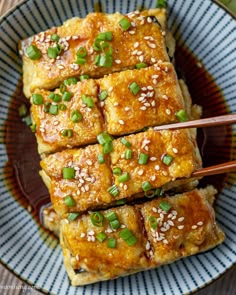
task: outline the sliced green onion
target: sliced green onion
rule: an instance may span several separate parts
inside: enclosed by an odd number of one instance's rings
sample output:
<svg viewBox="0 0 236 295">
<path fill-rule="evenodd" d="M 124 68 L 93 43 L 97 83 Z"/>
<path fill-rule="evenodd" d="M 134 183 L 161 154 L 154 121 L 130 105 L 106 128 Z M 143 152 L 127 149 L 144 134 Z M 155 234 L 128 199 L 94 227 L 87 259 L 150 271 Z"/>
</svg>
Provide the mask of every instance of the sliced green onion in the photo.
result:
<svg viewBox="0 0 236 295">
<path fill-rule="evenodd" d="M 130 177 L 128 172 L 126 172 L 124 173 L 118 177 L 118 181 L 121 183 L 125 182 L 131 179 L 130 178 Z"/>
<path fill-rule="evenodd" d="M 99 97 L 101 101 L 105 100 L 106 99 L 108 95 L 108 91 L 106 90 L 102 90 L 104 91 L 100 92 Z"/>
<path fill-rule="evenodd" d="M 112 211 L 108 212 L 105 216 L 105 217 L 109 222 L 111 222 L 118 219 L 118 217 L 116 213 Z"/>
<path fill-rule="evenodd" d="M 142 188 L 144 192 L 146 192 L 152 189 L 152 187 L 150 183 L 151 182 L 146 181 L 142 183 Z"/>
<path fill-rule="evenodd" d="M 105 163 L 105 159 L 103 154 L 99 154 L 98 157 L 98 161 L 100 164 L 104 164 Z"/>
<path fill-rule="evenodd" d="M 150 216 L 149 218 L 149 222 L 152 229 L 156 230 L 158 225 L 157 218 L 153 217 L 155 216 Z"/>
<path fill-rule="evenodd" d="M 144 197 L 150 198 L 150 199 L 154 197 L 155 195 L 155 191 L 153 190 L 147 190 L 149 191 L 145 191 L 144 195 L 146 196 Z"/>
<path fill-rule="evenodd" d="M 63 94 L 66 90 L 66 86 L 63 82 L 60 86 L 60 92 Z"/>
<path fill-rule="evenodd" d="M 94 60 L 95 65 L 97 65 L 98 67 L 100 60 L 101 56 L 100 55 L 96 55 L 95 62 Z"/>
<path fill-rule="evenodd" d="M 121 138 L 120 141 L 120 142 L 128 148 L 131 147 L 131 143 L 126 140 L 125 138 Z"/>
<path fill-rule="evenodd" d="M 65 167 L 62 169 L 63 179 L 74 179 L 75 177 L 75 169 L 70 167 Z"/>
<path fill-rule="evenodd" d="M 157 3 L 156 8 L 167 8 L 167 4 L 166 0 L 158 0 Z"/>
<path fill-rule="evenodd" d="M 67 86 L 72 85 L 73 85 L 77 84 L 78 80 L 77 82 L 77 78 L 73 77 L 70 78 L 66 80 L 65 79 L 63 83 Z"/>
<path fill-rule="evenodd" d="M 116 175 L 121 175 L 122 171 L 121 169 L 122 168 L 117 167 L 113 168 L 113 174 Z"/>
<path fill-rule="evenodd" d="M 48 98 L 53 100 L 55 95 L 54 92 L 50 92 L 48 96 Z"/>
<path fill-rule="evenodd" d="M 36 60 L 40 58 L 41 58 L 42 54 L 40 50 L 34 45 L 30 45 L 30 46 L 26 48 L 26 55 L 32 60 Z"/>
<path fill-rule="evenodd" d="M 70 92 L 65 91 L 63 94 L 62 99 L 64 101 L 70 101 L 71 98 L 73 94 Z"/>
<path fill-rule="evenodd" d="M 18 112 L 20 117 L 22 117 L 26 116 L 28 112 L 27 108 L 25 104 L 23 104 L 19 107 Z"/>
<path fill-rule="evenodd" d="M 125 151 L 125 159 L 131 159 L 132 157 L 132 150 L 128 149 Z"/>
<path fill-rule="evenodd" d="M 86 59 L 84 58 L 83 58 L 77 56 L 75 63 L 74 61 L 75 64 L 84 65 L 86 63 Z"/>
<path fill-rule="evenodd" d="M 96 237 L 97 240 L 102 243 L 107 237 L 107 235 L 105 233 L 101 232 L 97 234 Z"/>
<path fill-rule="evenodd" d="M 71 112 L 71 121 L 74 121 L 72 122 L 77 123 L 83 119 L 83 117 L 81 113 L 77 110 L 75 110 Z"/>
<path fill-rule="evenodd" d="M 66 105 L 64 104 L 59 104 L 58 106 L 59 110 L 64 111 L 67 109 Z"/>
<path fill-rule="evenodd" d="M 124 199 L 119 199 L 121 200 L 117 200 L 115 204 L 118 205 L 122 205 L 126 204 L 126 200 Z"/>
<path fill-rule="evenodd" d="M 61 136 L 68 137 L 69 138 L 73 136 L 73 130 L 69 129 L 65 129 L 63 130 L 62 130 L 61 134 L 63 135 Z"/>
<path fill-rule="evenodd" d="M 115 238 L 108 238 L 107 244 L 108 246 L 108 248 L 116 248 L 116 246 L 117 242 Z"/>
<path fill-rule="evenodd" d="M 30 125 L 31 130 L 34 134 L 36 131 L 36 124 L 34 123 Z"/>
<path fill-rule="evenodd" d="M 104 144 L 103 147 L 103 154 L 107 154 L 111 152 L 112 152 L 113 148 L 113 143 L 112 142 L 108 142 Z"/>
<path fill-rule="evenodd" d="M 146 165 L 148 161 L 149 157 L 149 155 L 142 153 L 140 153 L 138 163 L 142 165 Z"/>
<path fill-rule="evenodd" d="M 60 38 L 57 34 L 53 34 L 51 37 L 51 40 L 57 42 L 58 42 Z"/>
<path fill-rule="evenodd" d="M 55 58 L 59 55 L 59 51 L 57 47 L 48 47 L 47 51 L 48 57 L 52 59 L 57 59 Z"/>
<path fill-rule="evenodd" d="M 140 87 L 139 86 L 136 82 L 132 82 L 129 86 L 130 91 L 135 95 L 140 91 Z"/>
<path fill-rule="evenodd" d="M 155 191 L 155 196 L 162 196 L 163 194 L 164 193 L 162 188 L 157 188 Z"/>
<path fill-rule="evenodd" d="M 112 142 L 113 140 L 113 139 L 108 133 L 104 132 L 102 134 L 101 132 L 98 136 L 97 134 L 97 139 L 99 143 L 99 144 L 103 145 L 109 142 Z"/>
<path fill-rule="evenodd" d="M 93 108 L 94 106 L 94 102 L 92 98 L 91 97 L 87 97 L 87 96 L 83 94 L 82 96 L 82 100 L 85 105 L 89 108 Z"/>
<path fill-rule="evenodd" d="M 101 50 L 105 53 L 106 56 L 110 56 L 111 58 L 113 51 L 111 44 L 110 44 L 107 42 L 101 42 L 100 46 Z"/>
<path fill-rule="evenodd" d="M 130 21 L 126 18 L 125 17 L 123 18 L 119 21 L 119 24 L 122 29 L 122 30 L 126 31 L 127 30 L 131 27 L 131 25 Z"/>
<path fill-rule="evenodd" d="M 118 196 L 119 194 L 119 190 L 117 186 L 115 185 L 111 185 L 113 186 L 109 187 L 107 191 L 114 197 Z"/>
<path fill-rule="evenodd" d="M 119 228 L 120 227 L 120 223 L 118 219 L 111 221 L 110 224 L 111 228 L 115 230 Z"/>
<path fill-rule="evenodd" d="M 111 31 L 106 31 L 108 32 L 103 32 L 98 34 L 96 38 L 97 39 L 104 41 L 107 40 L 107 41 L 111 41 L 113 39 L 113 35 Z"/>
<path fill-rule="evenodd" d="M 160 205 L 159 203 L 159 208 L 166 212 L 168 212 L 172 207 L 170 204 L 164 201 L 161 201 Z"/>
<path fill-rule="evenodd" d="M 38 105 L 44 104 L 43 103 L 43 96 L 40 94 L 32 94 L 33 104 Z"/>
<path fill-rule="evenodd" d="M 139 69 L 148 67 L 147 66 L 147 64 L 146 64 L 142 62 L 143 63 L 140 63 L 136 64 L 136 68 Z"/>
<path fill-rule="evenodd" d="M 67 219 L 71 221 L 74 221 L 80 214 L 81 213 L 73 212 L 71 213 L 69 213 Z"/>
<path fill-rule="evenodd" d="M 32 125 L 32 120 L 30 115 L 29 115 L 25 117 L 21 120 L 26 123 L 27 127 L 28 126 Z"/>
<path fill-rule="evenodd" d="M 55 102 L 60 102 L 61 100 L 61 96 L 57 94 L 54 94 L 53 99 L 51 99 Z"/>
<path fill-rule="evenodd" d="M 87 56 L 87 52 L 85 47 L 81 47 L 77 50 L 76 55 L 77 56 L 81 58 L 83 58 Z"/>
<path fill-rule="evenodd" d="M 112 67 L 113 60 L 112 56 L 104 55 L 106 56 L 102 55 L 101 55 L 99 59 L 98 65 L 101 67 L 105 67 L 109 68 L 107 67 Z"/>
<path fill-rule="evenodd" d="M 76 205 L 76 203 L 72 196 L 70 195 L 69 195 L 64 198 L 64 202 L 68 207 L 72 207 Z"/>
<path fill-rule="evenodd" d="M 122 239 L 126 241 L 125 242 L 130 246 L 133 246 L 137 241 L 137 239 L 133 234 L 128 228 L 124 228 L 126 229 L 121 230 L 119 234 Z"/>
<path fill-rule="evenodd" d="M 165 154 L 162 159 L 162 161 L 165 165 L 169 166 L 173 160 L 173 157 L 167 154 Z"/>
<path fill-rule="evenodd" d="M 45 104 L 44 102 L 44 108 L 43 109 L 45 113 L 48 113 L 50 108 L 51 104 L 50 102 L 46 102 Z"/>
<path fill-rule="evenodd" d="M 90 217 L 91 221 L 94 226 L 101 227 L 103 224 L 104 216 L 99 212 L 92 212 L 90 215 Z"/>
<path fill-rule="evenodd" d="M 53 105 L 51 104 L 49 108 L 49 113 L 52 115 L 57 115 L 58 113 L 58 106 L 57 105 Z"/>
<path fill-rule="evenodd" d="M 82 81 L 90 78 L 89 75 L 85 74 L 84 74 L 80 76 L 80 81 Z"/>
<path fill-rule="evenodd" d="M 175 114 L 178 119 L 180 122 L 184 122 L 188 120 L 188 118 L 186 112 L 184 110 L 180 110 Z"/>
</svg>

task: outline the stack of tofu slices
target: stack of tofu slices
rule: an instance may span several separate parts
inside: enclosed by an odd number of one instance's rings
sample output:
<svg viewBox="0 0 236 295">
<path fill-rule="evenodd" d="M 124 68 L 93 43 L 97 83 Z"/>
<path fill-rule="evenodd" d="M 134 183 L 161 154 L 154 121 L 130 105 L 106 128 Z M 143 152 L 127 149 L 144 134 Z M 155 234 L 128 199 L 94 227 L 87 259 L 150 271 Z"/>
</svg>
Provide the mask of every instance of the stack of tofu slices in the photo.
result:
<svg viewBox="0 0 236 295">
<path fill-rule="evenodd" d="M 200 107 L 192 104 L 187 88 L 183 81 L 178 79 L 173 65 L 174 41 L 166 26 L 166 9 L 150 9 L 152 10 L 137 11 L 123 15 L 119 13 L 112 14 L 92 13 L 83 19 L 77 17 L 69 20 L 59 27 L 55 27 L 21 42 L 20 46 L 23 62 L 24 93 L 31 101 L 32 128 L 35 132 L 38 144 L 38 150 L 42 159 L 40 175 L 48 188 L 53 208 L 44 209 L 44 222 L 49 229 L 60 232 L 60 241 L 63 251 L 65 267 L 73 285 L 82 285 L 126 275 L 172 262 L 180 258 L 212 248 L 223 241 L 224 235 L 215 222 L 215 216 L 212 205 L 216 191 L 212 186 L 197 190 L 198 180 L 191 178 L 191 174 L 202 165 L 196 141 L 196 129 L 183 129 L 155 131 L 155 126 L 198 118 L 202 112 Z"/>
</svg>

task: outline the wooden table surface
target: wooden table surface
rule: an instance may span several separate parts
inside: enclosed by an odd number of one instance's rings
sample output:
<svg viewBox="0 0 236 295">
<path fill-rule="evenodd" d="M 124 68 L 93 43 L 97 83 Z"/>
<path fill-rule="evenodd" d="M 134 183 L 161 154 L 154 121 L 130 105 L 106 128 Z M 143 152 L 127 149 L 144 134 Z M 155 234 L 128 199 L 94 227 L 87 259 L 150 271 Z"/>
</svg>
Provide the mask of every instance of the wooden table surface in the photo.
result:
<svg viewBox="0 0 236 295">
<path fill-rule="evenodd" d="M 236 266 L 225 273 L 224 275 L 214 282 L 208 286 L 195 293 L 195 295 L 236 295 L 236 289 L 235 285 L 236 277 Z M 35 295 L 43 294 L 42 293 L 32 288 L 12 274 L 7 268 L 0 264 L 0 286 L 7 286 L 11 287 L 7 290 L 0 289 L 0 294 L 6 295 L 5 294 L 9 295 L 13 294 L 16 295 L 20 294 Z M 18 0 L 0 0 L 0 16 L 20 1 Z M 61 295 L 60 293 L 56 295 Z"/>
</svg>

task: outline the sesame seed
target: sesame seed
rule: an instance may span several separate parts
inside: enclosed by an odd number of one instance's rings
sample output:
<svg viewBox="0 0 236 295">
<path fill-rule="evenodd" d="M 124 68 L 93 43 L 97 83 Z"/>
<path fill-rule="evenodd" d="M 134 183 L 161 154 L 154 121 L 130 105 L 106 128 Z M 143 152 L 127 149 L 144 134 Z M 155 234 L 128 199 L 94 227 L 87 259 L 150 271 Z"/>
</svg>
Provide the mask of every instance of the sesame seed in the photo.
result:
<svg viewBox="0 0 236 295">
<path fill-rule="evenodd" d="M 120 227 L 122 228 L 126 228 L 126 225 L 122 224 L 121 225 Z"/>
<path fill-rule="evenodd" d="M 139 56 L 143 54 L 143 52 L 141 51 L 137 51 L 137 55 Z"/>
<path fill-rule="evenodd" d="M 120 125 L 124 125 L 125 124 L 123 120 L 119 120 L 118 122 Z"/>
<path fill-rule="evenodd" d="M 101 101 L 100 104 L 101 107 L 104 107 L 105 103 L 104 101 Z"/>
<path fill-rule="evenodd" d="M 164 214 L 162 213 L 160 213 L 160 218 L 163 219 L 164 218 Z"/>
<path fill-rule="evenodd" d="M 197 66 L 200 68 L 204 67 L 203 66 L 201 62 L 197 62 Z"/>
<path fill-rule="evenodd" d="M 148 241 L 146 244 L 146 250 L 150 250 L 151 246 L 150 248 L 150 243 Z"/>
<path fill-rule="evenodd" d="M 157 208 L 153 207 L 152 210 L 152 211 L 156 213 L 158 211 Z"/>
<path fill-rule="evenodd" d="M 134 48 L 140 47 L 139 46 L 139 42 L 135 42 L 134 44 Z"/>
<path fill-rule="evenodd" d="M 164 171 L 161 173 L 165 176 L 167 176 L 169 174 L 165 171 Z"/>
<path fill-rule="evenodd" d="M 156 47 L 157 46 L 153 43 L 149 42 L 147 43 L 150 48 L 155 49 Z"/>
<path fill-rule="evenodd" d="M 159 229 L 163 232 L 166 232 L 168 230 L 164 227 L 162 227 Z"/>
<path fill-rule="evenodd" d="M 180 238 L 179 237 L 179 235 L 175 236 L 174 234 L 173 238 L 176 239 Z"/>
<path fill-rule="evenodd" d="M 193 225 L 192 228 L 193 229 L 197 229 L 197 225 Z"/>
<path fill-rule="evenodd" d="M 89 159 L 85 161 L 87 162 L 86 163 L 90 166 L 92 165 L 92 161 Z"/>
<path fill-rule="evenodd" d="M 129 107 L 124 107 L 126 108 L 123 110 L 128 111 L 131 109 Z"/>
<path fill-rule="evenodd" d="M 147 107 L 143 106 L 139 108 L 141 109 L 139 110 L 145 111 L 147 109 L 145 108 Z"/>
<path fill-rule="evenodd" d="M 109 228 L 104 232 L 109 233 L 113 232 L 112 231 L 112 230 L 113 229 Z"/>
<path fill-rule="evenodd" d="M 151 102 L 152 107 L 155 107 L 156 103 L 154 100 Z"/>
<path fill-rule="evenodd" d="M 118 59 L 116 60 L 115 61 L 116 64 L 121 64 L 121 60 Z"/>
<path fill-rule="evenodd" d="M 160 76 L 157 74 L 156 74 L 152 75 L 153 80 L 154 79 L 156 79 Z M 153 89 L 153 88 L 152 87 L 152 89 Z"/>
<path fill-rule="evenodd" d="M 139 56 L 140 63 L 141 62 L 145 61 L 144 60 L 144 56 L 143 55 Z"/>
<path fill-rule="evenodd" d="M 148 95 L 144 93 L 141 93 L 142 98 L 143 97 L 146 97 Z"/>
<path fill-rule="evenodd" d="M 144 97 L 140 97 L 139 96 L 138 101 L 144 101 L 146 99 Z"/>
<path fill-rule="evenodd" d="M 141 90 L 146 91 L 147 89 L 147 87 L 142 87 Z"/>
<path fill-rule="evenodd" d="M 127 190 L 128 188 L 129 187 L 125 184 L 123 188 L 125 189 L 123 190 Z"/>
<path fill-rule="evenodd" d="M 148 23 L 152 23 L 152 21 L 151 17 L 148 17 L 147 20 Z"/>
<path fill-rule="evenodd" d="M 128 34 L 134 35 L 135 33 L 136 32 L 132 30 L 128 32 L 130 33 Z"/>
<path fill-rule="evenodd" d="M 85 186 L 85 191 L 88 192 L 89 191 L 89 187 L 87 183 Z"/>
<path fill-rule="evenodd" d="M 201 221 L 197 223 L 198 226 L 202 226 L 203 224 L 203 222 Z"/>
<path fill-rule="evenodd" d="M 146 146 L 143 148 L 147 151 L 149 151 L 149 147 L 147 146 Z"/>
<path fill-rule="evenodd" d="M 44 127 L 40 127 L 39 129 L 43 134 L 45 132 L 45 128 Z"/>
<path fill-rule="evenodd" d="M 165 238 L 163 241 L 164 244 L 168 244 L 169 243 Z"/>
<path fill-rule="evenodd" d="M 113 87 L 109 87 L 108 91 L 111 92 L 113 91 Z"/>
<path fill-rule="evenodd" d="M 84 187 L 82 185 L 81 189 L 84 194 L 86 192 Z"/>
<path fill-rule="evenodd" d="M 154 175 L 153 174 L 150 178 L 151 181 L 155 181 L 156 180 L 156 176 Z"/>
<path fill-rule="evenodd" d="M 149 86 L 147 86 L 148 91 L 149 90 L 153 90 L 153 88 L 150 84 Z"/>
<path fill-rule="evenodd" d="M 77 190 L 76 194 L 79 195 L 81 194 L 80 190 Z"/>
<path fill-rule="evenodd" d="M 61 65 L 56 66 L 60 69 L 64 69 L 64 67 L 65 66 Z"/>
<path fill-rule="evenodd" d="M 76 40 L 80 37 L 77 36 L 72 36 L 72 40 Z"/>
<path fill-rule="evenodd" d="M 155 63 L 156 61 L 156 59 L 152 57 L 151 60 L 152 63 Z"/>
<path fill-rule="evenodd" d="M 169 220 L 167 221 L 170 226 L 174 226 L 174 225 L 173 221 Z"/>
<path fill-rule="evenodd" d="M 59 123 L 59 121 L 54 121 L 53 124 L 55 126 L 57 126 Z"/>
<path fill-rule="evenodd" d="M 131 22 L 131 26 L 134 27 L 136 27 L 136 23 L 135 22 Z"/>
<path fill-rule="evenodd" d="M 144 103 L 144 106 L 149 107 L 151 106 L 150 103 L 146 103 L 148 102 Z"/>
<path fill-rule="evenodd" d="M 123 187 L 125 185 L 122 183 L 120 183 L 120 187 Z"/>
<path fill-rule="evenodd" d="M 141 175 L 139 176 L 143 175 L 144 171 L 145 170 L 141 169 L 137 172 L 139 174 L 137 175 Z"/>
<path fill-rule="evenodd" d="M 90 230 L 86 233 L 89 235 L 94 235 L 96 233 L 92 230 Z"/>
<path fill-rule="evenodd" d="M 159 165 L 155 165 L 155 167 L 154 167 L 156 171 L 159 171 L 160 170 L 160 166 Z"/>
<path fill-rule="evenodd" d="M 166 114 L 169 115 L 171 114 L 171 111 L 168 109 L 166 109 Z"/>
<path fill-rule="evenodd" d="M 164 31 L 163 30 L 161 34 L 164 36 L 166 35 L 166 32 Z"/>
<path fill-rule="evenodd" d="M 151 156 L 150 161 L 156 161 L 158 159 L 156 157 L 152 157 Z"/>
<path fill-rule="evenodd" d="M 145 22 L 144 18 L 143 21 L 142 19 L 140 23 L 142 26 Z"/>
<path fill-rule="evenodd" d="M 45 66 L 45 69 L 50 70 L 51 69 L 50 66 Z"/>
<path fill-rule="evenodd" d="M 76 255 L 75 257 L 78 262 L 80 258 L 79 255 Z"/>
<path fill-rule="evenodd" d="M 174 216 L 170 219 L 175 220 L 176 218 L 176 216 Z"/>
<path fill-rule="evenodd" d="M 178 217 L 178 222 L 180 222 L 184 221 L 185 217 L 180 217 L 179 219 Z"/>
<path fill-rule="evenodd" d="M 133 55 L 136 55 L 138 50 L 136 50 L 138 49 L 134 50 L 130 53 Z"/>
<path fill-rule="evenodd" d="M 117 106 L 120 104 L 118 102 L 113 102 L 115 103 L 112 105 Z"/>
<path fill-rule="evenodd" d="M 85 233 L 82 232 L 80 235 L 81 238 L 84 238 L 86 236 Z"/>
<path fill-rule="evenodd" d="M 155 86 L 157 84 L 157 80 L 155 79 L 153 79 L 152 82 Z"/>
<path fill-rule="evenodd" d="M 181 225 L 177 227 L 179 228 L 177 229 L 182 230 L 184 227 L 184 225 Z"/>
</svg>

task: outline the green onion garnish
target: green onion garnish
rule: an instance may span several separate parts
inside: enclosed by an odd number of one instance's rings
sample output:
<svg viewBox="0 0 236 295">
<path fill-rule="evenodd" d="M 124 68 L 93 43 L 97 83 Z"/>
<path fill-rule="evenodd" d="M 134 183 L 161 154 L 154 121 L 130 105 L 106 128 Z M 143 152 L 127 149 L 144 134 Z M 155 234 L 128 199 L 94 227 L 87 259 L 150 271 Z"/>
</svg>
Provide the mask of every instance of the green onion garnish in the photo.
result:
<svg viewBox="0 0 236 295">
<path fill-rule="evenodd" d="M 173 160 L 173 157 L 167 154 L 165 154 L 162 159 L 162 161 L 165 165 L 169 166 Z"/>
<path fill-rule="evenodd" d="M 45 113 L 48 113 L 50 108 L 51 103 L 50 102 L 46 102 L 45 104 L 44 102 L 44 108 L 43 109 Z"/>
<path fill-rule="evenodd" d="M 100 55 L 96 55 L 95 62 L 94 60 L 95 65 L 97 65 L 98 67 L 100 59 L 101 56 Z"/>
<path fill-rule="evenodd" d="M 55 102 L 60 102 L 61 100 L 61 96 L 57 94 L 54 94 L 53 98 L 51 99 Z"/>
<path fill-rule="evenodd" d="M 119 192 L 119 190 L 117 186 L 115 185 L 111 185 L 113 186 L 109 187 L 107 191 L 114 197 L 118 196 Z"/>
<path fill-rule="evenodd" d="M 63 135 L 61 136 L 68 137 L 69 138 L 73 136 L 73 130 L 69 129 L 65 129 L 63 130 L 62 130 L 61 134 Z"/>
<path fill-rule="evenodd" d="M 74 61 L 75 64 L 84 65 L 86 61 L 86 60 L 87 59 L 83 58 L 77 56 L 75 63 Z"/>
<path fill-rule="evenodd" d="M 60 86 L 60 92 L 63 94 L 66 90 L 66 86 L 63 82 Z"/>
<path fill-rule="evenodd" d="M 146 196 L 144 197 L 150 198 L 150 199 L 154 197 L 155 195 L 155 191 L 153 190 L 148 190 L 150 191 L 145 191 L 144 195 Z"/>
<path fill-rule="evenodd" d="M 25 117 L 21 120 L 26 123 L 27 127 L 28 126 L 32 125 L 32 120 L 30 115 L 29 115 Z"/>
<path fill-rule="evenodd" d="M 75 177 L 75 169 L 70 167 L 65 167 L 62 169 L 63 179 L 74 179 Z"/>
<path fill-rule="evenodd" d="M 32 60 L 36 60 L 40 58 L 41 58 L 42 54 L 40 50 L 34 45 L 30 45 L 30 46 L 26 48 L 26 53 L 28 57 Z"/>
<path fill-rule="evenodd" d="M 73 85 L 77 84 L 78 80 L 77 82 L 77 78 L 73 77 L 70 78 L 66 80 L 65 79 L 63 83 L 67 86 L 72 85 Z"/>
<path fill-rule="evenodd" d="M 112 152 L 113 148 L 113 146 L 112 142 L 108 142 L 104 144 L 103 147 L 103 154 L 107 154 L 111 152 Z"/>
<path fill-rule="evenodd" d="M 122 168 L 117 167 L 113 168 L 113 174 L 116 175 L 121 175 L 122 171 L 121 169 Z"/>
<path fill-rule="evenodd" d="M 130 21 L 126 18 L 125 17 L 123 18 L 119 21 L 119 24 L 122 29 L 122 30 L 126 31 L 127 30 L 131 27 L 131 25 Z"/>
<path fill-rule="evenodd" d="M 172 207 L 170 204 L 164 201 L 161 201 L 160 205 L 159 203 L 159 208 L 166 212 L 168 212 Z"/>
<path fill-rule="evenodd" d="M 104 164 L 105 163 L 105 159 L 103 154 L 99 154 L 98 157 L 98 161 L 100 164 Z"/>
<path fill-rule="evenodd" d="M 152 229 L 156 230 L 158 225 L 157 218 L 153 217 L 155 216 L 150 216 L 149 218 L 149 222 Z"/>
<path fill-rule="evenodd" d="M 57 105 L 53 105 L 51 104 L 49 108 L 49 113 L 52 115 L 57 115 L 58 113 L 58 106 Z"/>
<path fill-rule="evenodd" d="M 178 119 L 180 122 L 184 122 L 188 120 L 188 118 L 186 112 L 183 110 L 178 110 L 180 111 L 176 112 L 176 114 L 175 114 Z"/>
<path fill-rule="evenodd" d="M 43 96 L 40 94 L 33 94 L 33 96 L 32 94 L 33 104 L 38 105 L 44 104 L 43 103 Z"/>
<path fill-rule="evenodd" d="M 156 8 L 167 8 L 167 4 L 166 0 L 158 0 L 157 3 Z"/>
<path fill-rule="evenodd" d="M 71 98 L 73 94 L 70 92 L 65 91 L 63 94 L 62 99 L 64 101 L 70 101 Z"/>
<path fill-rule="evenodd" d="M 106 41 L 111 41 L 113 38 L 112 32 L 108 31 L 107 32 L 103 32 L 98 34 L 96 38 L 96 39 L 104 41 L 108 40 Z"/>
<path fill-rule="evenodd" d="M 132 82 L 129 86 L 130 91 L 135 95 L 140 91 L 140 87 L 139 86 L 136 82 Z"/>
<path fill-rule="evenodd" d="M 94 106 L 94 102 L 92 98 L 91 97 L 87 97 L 87 96 L 83 94 L 82 96 L 82 100 L 85 105 L 89 108 L 93 108 Z"/>
<path fill-rule="evenodd" d="M 77 50 L 76 55 L 77 56 L 81 58 L 86 57 L 87 56 L 87 52 L 85 47 L 81 47 Z"/>
<path fill-rule="evenodd" d="M 142 165 L 146 165 L 148 161 L 149 157 L 149 155 L 142 153 L 140 153 L 138 163 Z"/>
<path fill-rule="evenodd" d="M 119 199 L 121 200 L 117 200 L 115 204 L 118 205 L 122 205 L 126 204 L 126 200 L 124 199 Z"/>
<path fill-rule="evenodd" d="M 91 221 L 94 226 L 101 227 L 103 224 L 104 216 L 99 212 L 92 212 L 90 215 L 90 217 Z"/>
<path fill-rule="evenodd" d="M 126 140 L 125 138 L 121 138 L 120 141 L 120 142 L 128 148 L 131 147 L 131 143 Z"/>
<path fill-rule="evenodd" d="M 64 111 L 67 109 L 66 105 L 64 104 L 59 104 L 58 106 L 59 110 Z"/>
<path fill-rule="evenodd" d="M 125 182 L 131 179 L 130 178 L 130 177 L 128 172 L 126 172 L 124 173 L 118 177 L 118 181 L 121 183 Z"/>
<path fill-rule="evenodd" d="M 53 34 L 51 37 L 51 40 L 57 42 L 58 42 L 60 38 L 57 34 Z"/>
<path fill-rule="evenodd" d="M 114 220 L 110 222 L 111 228 L 115 230 L 119 228 L 120 227 L 120 223 L 118 219 L 117 219 L 115 220 Z"/>
<path fill-rule="evenodd" d="M 121 230 L 119 234 L 122 239 L 126 241 L 125 242 L 130 246 L 133 246 L 137 241 L 137 239 L 133 234 L 128 228 L 124 228 L 126 229 Z"/>
<path fill-rule="evenodd" d="M 27 108 L 25 104 L 23 104 L 19 107 L 18 112 L 20 117 L 22 117 L 26 116 L 28 112 Z"/>
<path fill-rule="evenodd" d="M 128 149 L 125 151 L 125 159 L 131 159 L 132 157 L 132 150 Z"/>
<path fill-rule="evenodd" d="M 112 67 L 113 60 L 112 56 L 108 55 L 101 55 L 99 59 L 98 64 L 100 67 L 105 67 L 109 68 L 107 67 Z"/>
<path fill-rule="evenodd" d="M 75 123 L 77 123 L 83 119 L 83 118 L 82 114 L 77 110 L 75 110 L 71 112 L 71 121 Z"/>
<path fill-rule="evenodd" d="M 110 222 L 115 220 L 119 218 L 118 217 L 116 213 L 112 211 L 108 212 L 105 216 L 105 218 Z"/>
<path fill-rule="evenodd" d="M 138 69 L 145 68 L 148 66 L 144 63 L 139 63 L 135 65 L 137 66 L 135 67 Z"/>
<path fill-rule="evenodd" d="M 67 218 L 69 219 L 67 220 L 74 221 L 80 214 L 81 213 L 74 212 L 73 213 L 69 213 Z"/>
<path fill-rule="evenodd" d="M 116 248 L 116 246 L 117 242 L 115 238 L 108 238 L 107 242 L 108 248 Z"/>
<path fill-rule="evenodd" d="M 86 79 L 87 79 L 91 78 L 88 76 L 90 75 L 84 74 L 80 76 L 80 81 L 82 81 Z"/>
<path fill-rule="evenodd" d="M 155 191 L 155 196 L 162 196 L 163 194 L 164 193 L 162 188 L 157 188 Z"/>
<path fill-rule="evenodd" d="M 112 142 L 113 140 L 113 139 L 108 133 L 104 132 L 102 134 L 101 132 L 98 136 L 97 134 L 97 139 L 99 143 L 99 144 L 104 145 L 105 143 Z"/>
<path fill-rule="evenodd" d="M 76 203 L 72 196 L 69 195 L 64 198 L 64 202 L 68 207 L 72 207 L 76 205 Z"/>
<path fill-rule="evenodd" d="M 55 95 L 54 92 L 50 92 L 48 96 L 48 98 L 53 100 Z"/>
<path fill-rule="evenodd" d="M 107 237 L 107 235 L 105 233 L 101 232 L 97 234 L 96 237 L 97 240 L 102 243 Z"/>
<path fill-rule="evenodd" d="M 152 187 L 150 183 L 151 182 L 146 181 L 142 183 L 142 188 L 144 192 L 146 192 L 152 189 Z"/>
<path fill-rule="evenodd" d="M 55 58 L 59 55 L 59 51 L 57 47 L 48 47 L 47 53 L 49 58 L 53 59 L 57 59 Z"/>
<path fill-rule="evenodd" d="M 101 101 L 105 100 L 107 98 L 108 94 L 107 90 L 102 90 L 104 91 L 100 92 L 99 97 Z"/>
<path fill-rule="evenodd" d="M 34 123 L 35 124 L 31 124 L 30 127 L 32 132 L 35 133 L 36 131 L 36 124 Z"/>
</svg>

